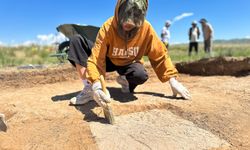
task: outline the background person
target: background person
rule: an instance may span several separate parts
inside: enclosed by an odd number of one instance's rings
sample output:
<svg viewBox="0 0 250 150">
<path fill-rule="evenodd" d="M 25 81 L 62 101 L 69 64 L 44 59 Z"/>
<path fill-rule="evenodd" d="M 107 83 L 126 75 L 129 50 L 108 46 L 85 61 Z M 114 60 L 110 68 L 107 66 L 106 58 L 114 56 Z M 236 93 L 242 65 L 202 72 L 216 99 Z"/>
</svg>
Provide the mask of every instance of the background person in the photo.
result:
<svg viewBox="0 0 250 150">
<path fill-rule="evenodd" d="M 198 53 L 198 41 L 200 34 L 199 27 L 198 29 L 197 22 L 195 21 L 193 21 L 191 25 L 193 26 L 190 28 L 188 33 L 189 37 L 189 48 L 188 55 L 191 56 L 192 50 L 194 48 L 197 55 Z"/>
<path fill-rule="evenodd" d="M 206 53 L 210 56 L 212 56 L 212 48 L 213 36 L 213 32 L 214 32 L 212 27 L 205 18 L 203 18 L 199 21 L 201 24 L 203 33 L 204 43 L 204 49 L 205 53 Z"/>
<path fill-rule="evenodd" d="M 170 30 L 169 29 L 171 25 L 171 21 L 169 20 L 168 19 L 165 23 L 165 25 L 162 29 L 161 34 L 161 41 L 163 42 L 167 49 L 169 49 L 170 34 Z"/>
</svg>

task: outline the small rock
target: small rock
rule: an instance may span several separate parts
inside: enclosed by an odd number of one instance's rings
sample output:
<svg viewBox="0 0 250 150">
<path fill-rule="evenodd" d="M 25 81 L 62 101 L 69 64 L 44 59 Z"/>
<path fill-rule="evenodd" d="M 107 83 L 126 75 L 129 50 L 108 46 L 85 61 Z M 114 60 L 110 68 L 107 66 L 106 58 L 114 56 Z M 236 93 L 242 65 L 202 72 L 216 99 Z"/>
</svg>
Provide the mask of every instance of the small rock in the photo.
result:
<svg viewBox="0 0 250 150">
<path fill-rule="evenodd" d="M 7 125 L 5 119 L 5 115 L 0 113 L 0 131 L 2 131 L 6 132 L 7 130 Z"/>
</svg>

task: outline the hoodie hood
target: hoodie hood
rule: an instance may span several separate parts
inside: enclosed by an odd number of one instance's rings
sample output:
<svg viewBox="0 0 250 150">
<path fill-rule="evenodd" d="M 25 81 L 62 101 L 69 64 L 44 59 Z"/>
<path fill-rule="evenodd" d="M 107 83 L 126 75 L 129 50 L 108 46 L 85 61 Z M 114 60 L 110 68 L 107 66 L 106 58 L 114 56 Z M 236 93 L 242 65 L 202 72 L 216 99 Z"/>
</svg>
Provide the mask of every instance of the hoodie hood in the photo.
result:
<svg viewBox="0 0 250 150">
<path fill-rule="evenodd" d="M 128 40 L 132 38 L 136 35 L 137 32 L 143 24 L 146 16 L 146 14 L 148 7 L 148 0 L 118 0 L 116 6 L 113 25 L 116 29 L 117 30 L 120 37 L 126 40 Z M 122 25 L 122 24 L 126 22 L 127 24 L 128 22 L 134 25 L 135 26 L 132 30 L 128 31 L 124 31 Z"/>
</svg>

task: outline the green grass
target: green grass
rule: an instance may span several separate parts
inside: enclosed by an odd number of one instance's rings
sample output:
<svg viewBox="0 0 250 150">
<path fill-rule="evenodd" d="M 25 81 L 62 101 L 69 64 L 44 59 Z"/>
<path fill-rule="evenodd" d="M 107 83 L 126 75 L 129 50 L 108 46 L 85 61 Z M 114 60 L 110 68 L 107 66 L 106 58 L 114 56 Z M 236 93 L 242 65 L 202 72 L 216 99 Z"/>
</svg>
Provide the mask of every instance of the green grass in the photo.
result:
<svg viewBox="0 0 250 150">
<path fill-rule="evenodd" d="M 219 44 L 215 43 L 214 45 L 213 43 L 213 56 L 216 57 L 222 56 L 239 57 L 250 57 L 250 43 L 248 44 L 229 44 L 231 43 L 223 44 Z M 170 46 L 169 50 L 169 54 L 171 57 L 172 61 L 176 62 L 185 61 L 191 61 L 198 60 L 204 58 L 209 57 L 204 51 L 203 44 L 199 44 L 199 50 L 197 56 L 194 51 L 193 49 L 192 54 L 189 58 L 188 53 L 188 44 L 180 44 L 178 45 L 174 45 Z"/>
<path fill-rule="evenodd" d="M 35 45 L 31 46 L 27 46 L 29 47 L 24 46 L 16 47 L 0 47 L 0 67 L 7 67 L 24 65 L 33 64 L 45 64 L 58 63 L 58 60 L 55 58 L 49 57 L 50 54 L 55 53 L 55 48 L 48 46 L 42 46 Z"/>
<path fill-rule="evenodd" d="M 51 57 L 48 55 L 52 54 L 56 54 L 56 47 L 48 46 L 43 46 L 33 45 L 27 47 L 23 46 L 17 47 L 1 47 L 0 45 L 0 68 L 5 67 L 25 65 L 32 64 L 54 64 L 59 63 L 59 60 L 55 57 Z M 213 48 L 213 54 L 215 57 L 220 56 L 247 57 L 250 57 L 250 43 L 214 43 Z M 208 57 L 204 52 L 203 48 L 203 44 L 199 44 L 199 51 L 198 55 L 195 55 L 194 50 L 191 57 L 188 56 L 188 44 L 180 44 L 178 45 L 171 45 L 169 49 L 169 55 L 170 55 L 173 62 L 190 61 L 198 60 L 202 58 Z M 147 60 L 146 56 L 145 59 Z"/>
</svg>

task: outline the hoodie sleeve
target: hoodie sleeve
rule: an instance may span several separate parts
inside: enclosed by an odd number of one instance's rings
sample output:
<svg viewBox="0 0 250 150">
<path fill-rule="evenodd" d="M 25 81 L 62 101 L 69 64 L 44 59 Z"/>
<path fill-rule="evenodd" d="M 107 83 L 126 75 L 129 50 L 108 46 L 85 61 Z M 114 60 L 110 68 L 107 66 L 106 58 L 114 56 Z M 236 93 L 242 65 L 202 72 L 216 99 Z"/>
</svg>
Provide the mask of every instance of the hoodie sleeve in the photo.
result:
<svg viewBox="0 0 250 150">
<path fill-rule="evenodd" d="M 104 23 L 104 24 L 100 29 L 96 38 L 95 44 L 94 45 L 92 49 L 92 52 L 89 58 L 88 59 L 87 70 L 88 74 L 87 77 L 89 81 L 93 83 L 94 82 L 98 80 L 99 80 L 100 75 L 104 75 L 105 77 L 106 69 L 106 56 L 108 45 L 108 38 L 107 33 L 109 26 L 107 23 Z"/>
<path fill-rule="evenodd" d="M 154 70 L 157 75 L 157 76 L 161 82 L 165 82 L 169 80 L 172 77 L 177 77 L 178 73 L 178 72 L 175 67 L 172 63 L 171 59 L 168 54 L 168 51 L 164 44 L 161 42 L 151 25 L 150 25 L 149 29 L 148 42 L 148 46 L 147 47 L 149 48 L 147 54 L 147 55 Z"/>
</svg>

